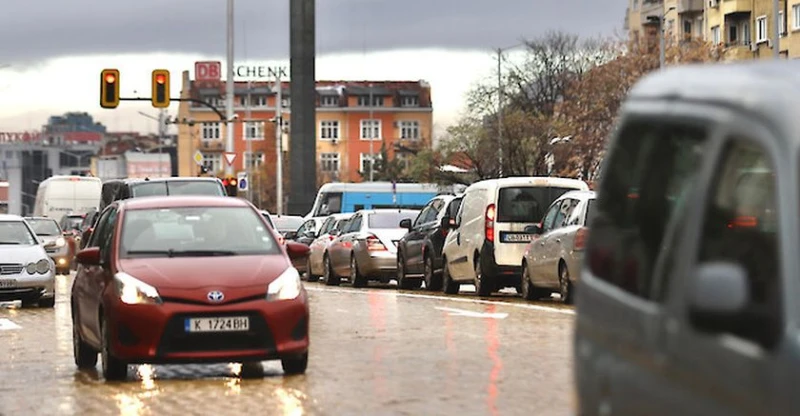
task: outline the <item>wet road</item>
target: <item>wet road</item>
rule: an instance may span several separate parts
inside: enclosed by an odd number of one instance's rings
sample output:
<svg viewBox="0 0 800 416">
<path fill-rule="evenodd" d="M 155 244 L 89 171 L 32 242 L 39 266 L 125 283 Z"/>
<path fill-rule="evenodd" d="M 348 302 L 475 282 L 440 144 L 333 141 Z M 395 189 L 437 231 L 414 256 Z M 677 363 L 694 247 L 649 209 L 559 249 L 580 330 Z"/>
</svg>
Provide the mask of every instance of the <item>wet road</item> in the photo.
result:
<svg viewBox="0 0 800 416">
<path fill-rule="evenodd" d="M 240 377 L 240 367 L 234 364 L 163 366 L 135 365 L 127 382 L 107 383 L 95 372 L 80 372 L 73 364 L 69 302 L 70 277 L 58 276 L 57 290 L 59 294 L 55 309 L 19 309 L 15 306 L 0 307 L 0 345 L 5 352 L 0 357 L 0 415 L 26 414 L 67 415 L 227 414 L 316 415 L 563 415 L 573 414 L 571 350 L 572 311 L 550 302 L 532 303 L 502 295 L 483 302 L 470 295 L 447 297 L 421 291 L 399 293 L 393 288 L 351 289 L 347 287 L 330 288 L 314 283 L 305 283 L 311 298 L 311 346 L 309 368 L 304 376 L 283 377 L 279 362 L 264 362 L 264 377 Z"/>
</svg>

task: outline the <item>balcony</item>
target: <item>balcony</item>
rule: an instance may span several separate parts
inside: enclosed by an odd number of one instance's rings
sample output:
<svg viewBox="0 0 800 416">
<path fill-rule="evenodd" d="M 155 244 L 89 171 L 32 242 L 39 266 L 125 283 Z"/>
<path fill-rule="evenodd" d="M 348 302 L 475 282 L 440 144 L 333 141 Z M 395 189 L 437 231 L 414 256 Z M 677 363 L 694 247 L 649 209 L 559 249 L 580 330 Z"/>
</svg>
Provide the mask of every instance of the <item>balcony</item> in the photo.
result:
<svg viewBox="0 0 800 416">
<path fill-rule="evenodd" d="M 222 139 L 210 140 L 206 140 L 197 138 L 197 142 L 198 144 L 197 149 L 201 151 L 210 151 L 214 152 L 219 150 L 220 152 L 225 150 L 225 144 Z"/>
<path fill-rule="evenodd" d="M 753 53 L 751 50 L 749 45 L 733 44 L 729 46 L 727 44 L 724 53 L 724 61 L 731 61 L 748 60 L 753 59 Z"/>
<path fill-rule="evenodd" d="M 677 4 L 677 13 L 681 14 L 688 13 L 703 12 L 704 8 L 704 0 L 679 0 Z"/>
<path fill-rule="evenodd" d="M 753 4 L 752 0 L 719 0 L 720 8 L 720 12 L 724 15 L 746 12 L 751 12 L 752 10 Z"/>
<path fill-rule="evenodd" d="M 641 7 L 641 16 L 642 24 L 652 24 L 654 23 L 648 20 L 648 16 L 655 16 L 662 17 L 664 12 L 664 7 L 663 0 L 643 0 Z"/>
</svg>

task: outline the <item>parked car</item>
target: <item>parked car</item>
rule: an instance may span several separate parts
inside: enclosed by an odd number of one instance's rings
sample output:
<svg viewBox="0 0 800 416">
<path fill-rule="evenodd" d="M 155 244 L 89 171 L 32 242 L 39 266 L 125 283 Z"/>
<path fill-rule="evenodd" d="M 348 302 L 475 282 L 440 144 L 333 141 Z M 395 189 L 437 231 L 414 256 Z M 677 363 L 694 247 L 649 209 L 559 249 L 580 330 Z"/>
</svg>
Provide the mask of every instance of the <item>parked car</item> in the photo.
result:
<svg viewBox="0 0 800 416">
<path fill-rule="evenodd" d="M 61 228 L 63 237 L 65 238 L 69 252 L 68 256 L 73 259 L 80 246 L 81 233 L 80 228 L 86 215 L 85 213 L 71 213 L 63 216 L 62 217 L 59 223 L 59 227 Z"/>
<path fill-rule="evenodd" d="M 419 210 L 397 209 L 377 209 L 375 210 L 362 210 L 355 213 L 342 233 L 333 240 L 323 256 L 324 270 L 324 282 L 328 285 L 339 285 L 343 276 L 348 276 L 353 287 L 365 287 L 369 281 L 379 281 L 386 283 L 396 278 L 397 256 L 397 243 L 408 230 L 398 226 L 403 219 L 413 219 L 419 214 Z"/>
<path fill-rule="evenodd" d="M 149 179 L 131 178 L 107 180 L 102 184 L 100 211 L 116 200 L 121 200 L 138 197 L 153 196 L 227 196 L 224 185 L 219 178 L 211 177 L 167 177 Z"/>
<path fill-rule="evenodd" d="M 49 257 L 51 258 L 56 266 L 56 274 L 69 275 L 72 261 L 72 257 L 66 240 L 59 225 L 54 219 L 46 217 L 26 217 L 25 220 L 30 226 L 36 235 L 43 243 L 44 248 Z"/>
<path fill-rule="evenodd" d="M 94 368 L 100 354 L 102 358 L 102 373 L 107 380 L 125 379 L 129 363 L 241 362 L 248 364 L 280 358 L 285 374 L 304 373 L 307 367 L 309 340 L 309 304 L 299 274 L 291 265 L 290 258 L 307 255 L 308 247 L 290 242 L 284 247 L 277 243 L 277 236 L 252 204 L 239 198 L 197 197 L 166 197 L 162 198 L 136 198 L 112 203 L 103 213 L 87 247 L 78 253 L 79 268 L 72 288 L 72 307 L 74 360 L 79 368 Z"/>
<path fill-rule="evenodd" d="M 797 128 L 798 99 L 797 66 L 793 61 L 739 64 L 674 66 L 646 77 L 633 87 L 622 107 L 605 156 L 580 284 L 576 296 L 574 364 L 580 414 L 695 415 L 800 415 L 800 400 L 795 389 L 800 372 L 800 331 L 798 327 L 800 248 L 798 182 L 800 175 L 800 135 Z"/>
<path fill-rule="evenodd" d="M 43 246 L 43 241 L 37 237 L 30 225 L 21 217 L 16 215 L 0 214 L 0 301 L 21 301 L 23 307 L 38 305 L 40 307 L 52 308 L 55 303 L 55 263 L 50 259 Z"/>
<path fill-rule="evenodd" d="M 446 236 L 453 225 L 463 197 L 450 195 L 441 195 L 432 199 L 421 211 L 415 220 L 405 219 L 401 221 L 400 227 L 407 229 L 408 233 L 403 236 L 398 243 L 397 266 L 397 273 L 398 287 L 402 289 L 419 288 L 419 282 L 424 281 L 426 290 L 439 291 L 442 287 L 442 250 Z"/>
<path fill-rule="evenodd" d="M 296 231 L 287 233 L 286 238 L 296 242 L 310 246 L 313 241 L 318 237 L 318 233 L 326 217 L 316 217 L 305 220 L 302 224 Z"/>
<path fill-rule="evenodd" d="M 538 237 L 529 243 L 522 262 L 522 297 L 528 300 L 532 300 L 544 297 L 550 297 L 553 291 L 558 291 L 562 302 L 573 303 L 574 287 L 581 274 L 584 249 L 589 230 L 588 225 L 593 215 L 596 195 L 593 191 L 572 191 L 564 194 L 549 207 L 541 224 L 531 226 L 530 231 Z"/>
<path fill-rule="evenodd" d="M 93 209 L 86 213 L 83 221 L 80 226 L 80 237 L 81 238 L 77 239 L 79 249 L 84 248 L 87 240 L 100 213 L 100 211 L 96 209 Z"/>
<path fill-rule="evenodd" d="M 297 234 L 297 230 L 303 225 L 305 221 L 303 217 L 299 216 L 277 215 L 272 214 L 273 225 L 274 223 L 276 230 L 288 240 L 291 240 L 295 238 Z"/>
<path fill-rule="evenodd" d="M 453 230 L 447 236 L 443 250 L 444 263 L 443 278 L 443 289 L 446 294 L 458 294 L 461 284 L 475 284 L 478 296 L 487 296 L 506 287 L 513 287 L 521 292 L 522 258 L 527 245 L 534 236 L 525 231 L 526 227 L 540 222 L 547 208 L 564 193 L 574 190 L 588 190 L 587 183 L 575 179 L 548 177 L 513 177 L 487 180 L 474 183 L 467 188 Z"/>
<path fill-rule="evenodd" d="M 310 245 L 310 253 L 307 260 L 306 273 L 308 282 L 316 282 L 324 273 L 324 265 L 323 261 L 324 255 L 328 247 L 342 231 L 347 225 L 353 214 L 333 214 L 325 218 L 321 226 L 317 237 Z"/>
</svg>

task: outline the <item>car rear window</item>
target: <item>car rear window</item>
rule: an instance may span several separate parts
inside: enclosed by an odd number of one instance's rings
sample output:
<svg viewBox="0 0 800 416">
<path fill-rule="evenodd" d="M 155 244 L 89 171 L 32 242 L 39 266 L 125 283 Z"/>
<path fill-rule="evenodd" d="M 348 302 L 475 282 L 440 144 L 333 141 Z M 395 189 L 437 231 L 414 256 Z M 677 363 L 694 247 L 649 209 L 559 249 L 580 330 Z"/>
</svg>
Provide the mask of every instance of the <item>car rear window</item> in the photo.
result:
<svg viewBox="0 0 800 416">
<path fill-rule="evenodd" d="M 275 227 L 280 231 L 296 231 L 299 227 L 303 225 L 304 221 L 303 217 L 278 217 L 276 216 L 272 218 Z"/>
<path fill-rule="evenodd" d="M 142 183 L 132 186 L 132 191 L 133 197 L 176 195 L 203 196 L 225 196 L 223 190 L 218 183 L 211 181 L 157 181 L 159 182 Z"/>
<path fill-rule="evenodd" d="M 369 228 L 377 229 L 396 228 L 400 228 L 399 223 L 404 219 L 410 219 L 413 221 L 418 215 L 420 211 L 405 211 L 401 212 L 382 212 L 370 214 L 368 220 Z"/>
<path fill-rule="evenodd" d="M 558 198 L 566 192 L 576 190 L 573 188 L 530 186 L 525 187 L 514 187 L 502 188 L 499 193 L 499 205 L 497 211 L 497 222 L 508 222 L 531 223 L 540 222 L 549 206 Z"/>
</svg>

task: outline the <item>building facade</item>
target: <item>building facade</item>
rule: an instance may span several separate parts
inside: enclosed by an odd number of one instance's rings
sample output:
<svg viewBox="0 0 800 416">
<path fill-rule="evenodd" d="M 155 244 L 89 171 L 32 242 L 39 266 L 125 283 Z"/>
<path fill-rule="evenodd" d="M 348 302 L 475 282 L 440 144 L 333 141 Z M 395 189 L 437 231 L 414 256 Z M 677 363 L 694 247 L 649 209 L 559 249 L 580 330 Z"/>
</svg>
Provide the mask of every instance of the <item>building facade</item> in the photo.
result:
<svg viewBox="0 0 800 416">
<path fill-rule="evenodd" d="M 433 126 L 431 87 L 424 81 L 317 81 L 316 138 L 317 169 L 328 180 L 360 182 L 370 159 L 370 141 L 373 154 L 378 158 L 383 147 L 390 158 L 408 159 L 411 153 L 395 149 L 420 149 L 431 146 Z M 277 158 L 276 88 L 272 82 L 246 82 L 236 81 L 234 91 L 234 159 L 232 164 L 234 172 L 247 171 Z M 213 174 L 219 175 L 226 168 L 225 149 L 227 126 L 211 108 L 198 103 L 181 101 L 178 114 L 178 173 L 182 176 L 198 176 L 203 165 Z M 210 103 L 225 115 L 225 81 L 194 81 L 186 70 L 183 74 L 182 98 L 191 98 Z M 289 128 L 291 113 L 288 82 L 283 82 L 281 94 L 283 151 L 288 152 L 291 135 Z"/>
</svg>

